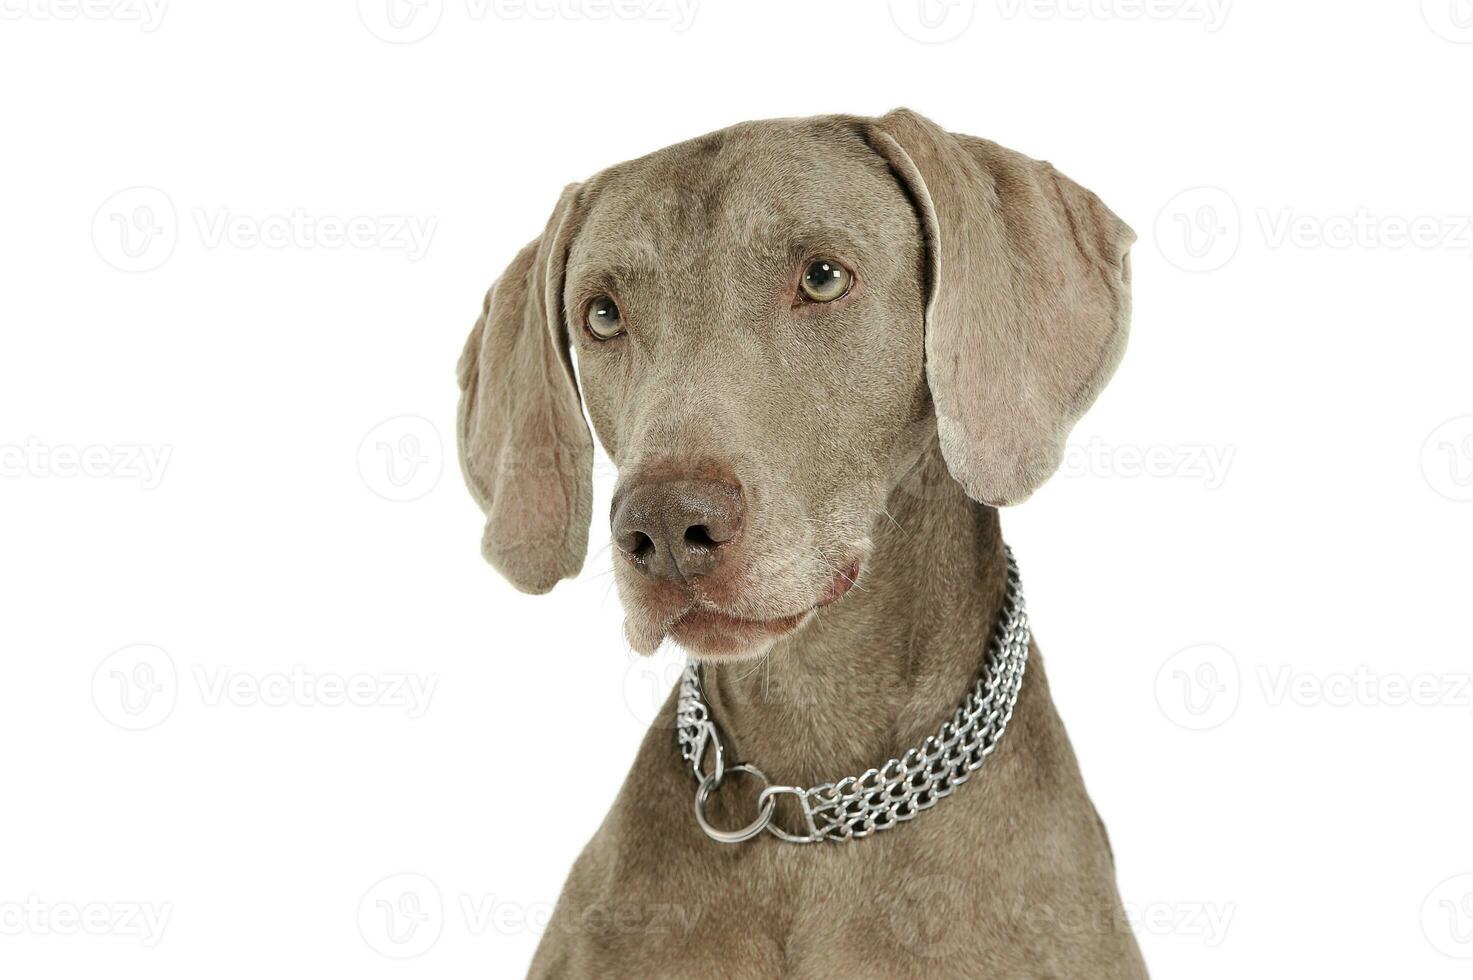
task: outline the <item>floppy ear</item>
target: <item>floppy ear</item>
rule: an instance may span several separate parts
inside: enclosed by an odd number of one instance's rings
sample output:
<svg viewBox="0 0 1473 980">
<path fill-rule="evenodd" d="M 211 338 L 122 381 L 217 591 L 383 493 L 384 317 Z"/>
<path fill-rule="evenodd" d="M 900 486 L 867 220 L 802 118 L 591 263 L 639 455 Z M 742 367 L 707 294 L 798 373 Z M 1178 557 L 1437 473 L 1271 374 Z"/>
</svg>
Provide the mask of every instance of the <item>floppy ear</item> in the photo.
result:
<svg viewBox="0 0 1473 980">
<path fill-rule="evenodd" d="M 490 290 L 458 364 L 460 396 L 457 430 L 461 467 L 469 489 L 487 517 L 481 546 L 484 557 L 520 590 L 535 593 L 548 592 L 560 579 L 575 576 L 584 561 L 590 524 L 592 441 L 583 413 L 569 354 L 562 304 L 563 278 L 577 184 L 566 188 L 542 236 L 521 251 Z"/>
<path fill-rule="evenodd" d="M 926 372 L 936 412 L 941 450 L 953 475 L 974 499 L 993 506 L 1022 502 L 1058 468 L 1068 432 L 1094 400 L 1117 366 L 1125 348 L 1130 309 L 1128 248 L 1136 235 L 1094 195 L 1043 163 L 981 139 L 948 133 L 915 112 L 899 109 L 867 124 L 867 138 L 902 180 L 920 215 L 930 268 L 925 331 Z"/>
</svg>

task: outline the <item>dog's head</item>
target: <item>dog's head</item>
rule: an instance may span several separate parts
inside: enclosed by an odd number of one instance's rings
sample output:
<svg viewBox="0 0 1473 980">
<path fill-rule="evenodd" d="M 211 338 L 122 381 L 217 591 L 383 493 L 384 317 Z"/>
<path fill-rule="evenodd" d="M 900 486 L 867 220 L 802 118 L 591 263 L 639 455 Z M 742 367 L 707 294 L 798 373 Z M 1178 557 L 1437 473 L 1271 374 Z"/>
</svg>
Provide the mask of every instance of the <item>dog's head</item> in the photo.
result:
<svg viewBox="0 0 1473 980">
<path fill-rule="evenodd" d="M 540 593 L 581 569 L 590 523 L 592 443 L 582 405 L 619 472 L 611 513 L 615 569 L 632 647 L 652 652 L 667 635 L 703 656 L 758 654 L 846 592 L 863 571 L 872 525 L 893 488 L 937 440 L 951 474 L 973 499 L 995 506 L 1022 501 L 1059 466 L 1066 434 L 1108 380 L 1124 349 L 1129 312 L 1129 229 L 1092 194 L 1044 164 L 980 139 L 949 134 L 916 113 L 899 109 L 880 119 L 838 116 L 745 123 L 612 168 L 565 190 L 541 236 L 522 251 L 492 287 L 460 361 L 459 445 L 466 482 L 487 515 L 482 552 L 517 588 Z"/>
</svg>

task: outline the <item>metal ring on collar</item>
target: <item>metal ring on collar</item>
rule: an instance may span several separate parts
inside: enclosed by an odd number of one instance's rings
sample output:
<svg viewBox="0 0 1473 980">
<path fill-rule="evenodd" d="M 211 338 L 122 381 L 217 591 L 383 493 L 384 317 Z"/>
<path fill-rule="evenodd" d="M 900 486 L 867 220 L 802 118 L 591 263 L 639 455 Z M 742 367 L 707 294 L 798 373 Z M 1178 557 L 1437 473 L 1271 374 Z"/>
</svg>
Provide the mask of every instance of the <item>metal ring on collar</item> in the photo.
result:
<svg viewBox="0 0 1473 980">
<path fill-rule="evenodd" d="M 755 837 L 768 827 L 776 806 L 775 798 L 768 796 L 762 799 L 756 819 L 746 827 L 733 831 L 725 831 L 715 827 L 707 819 L 705 812 L 706 803 L 719 782 L 713 773 L 703 777 L 695 796 L 694 808 L 697 821 L 701 828 L 709 837 L 717 842 L 731 844 L 744 842 Z M 744 772 L 752 775 L 762 781 L 765 790 L 770 784 L 766 776 L 755 766 L 744 763 L 725 767 L 725 773 Z"/>
</svg>

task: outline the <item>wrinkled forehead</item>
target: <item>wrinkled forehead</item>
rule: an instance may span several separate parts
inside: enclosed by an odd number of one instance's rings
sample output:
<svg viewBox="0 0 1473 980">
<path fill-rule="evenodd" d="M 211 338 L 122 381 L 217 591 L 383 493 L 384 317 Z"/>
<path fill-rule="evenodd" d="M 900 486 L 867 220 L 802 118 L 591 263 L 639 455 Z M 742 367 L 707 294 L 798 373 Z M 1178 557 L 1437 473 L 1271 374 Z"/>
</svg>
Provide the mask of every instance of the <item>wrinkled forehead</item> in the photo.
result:
<svg viewBox="0 0 1473 980">
<path fill-rule="evenodd" d="M 723 253 L 733 257 L 799 259 L 804 251 L 825 249 L 862 253 L 882 248 L 913 223 L 908 203 L 884 160 L 868 146 L 857 126 L 838 120 L 772 120 L 744 124 L 691 140 L 605 170 L 588 183 L 584 216 L 570 255 L 570 267 L 654 274 L 666 270 L 684 255 Z"/>
</svg>

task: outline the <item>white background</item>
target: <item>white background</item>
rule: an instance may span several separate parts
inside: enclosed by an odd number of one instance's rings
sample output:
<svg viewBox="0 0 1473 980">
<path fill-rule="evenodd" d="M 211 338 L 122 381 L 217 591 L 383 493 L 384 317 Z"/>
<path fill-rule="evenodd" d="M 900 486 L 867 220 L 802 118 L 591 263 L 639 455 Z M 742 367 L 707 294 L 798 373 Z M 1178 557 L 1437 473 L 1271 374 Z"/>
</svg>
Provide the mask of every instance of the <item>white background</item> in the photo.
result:
<svg viewBox="0 0 1473 980">
<path fill-rule="evenodd" d="M 618 161 L 745 118 L 911 106 L 952 127 L 1046 158 L 1097 192 L 1138 231 L 1132 346 L 1110 389 L 1077 430 L 1067 470 L 1003 523 L 1021 560 L 1055 695 L 1114 843 L 1121 889 L 1156 977 L 1466 977 L 1473 964 L 1473 706 L 1468 557 L 1473 550 L 1473 189 L 1467 93 L 1473 77 L 1473 8 L 1464 0 L 1388 4 L 1042 0 L 629 3 L 617 10 L 424 0 L 393 27 L 387 1 L 235 4 L 0 0 L 5 183 L 0 188 L 0 591 L 4 628 L 0 702 L 0 974 L 10 977 L 520 976 L 569 866 L 610 803 L 676 663 L 636 661 L 623 646 L 601 519 L 583 576 L 543 598 L 518 595 L 478 558 L 481 522 L 453 459 L 454 363 L 488 283 L 542 225 L 562 185 Z M 605 514 L 612 474 L 601 462 L 595 515 Z"/>
</svg>

